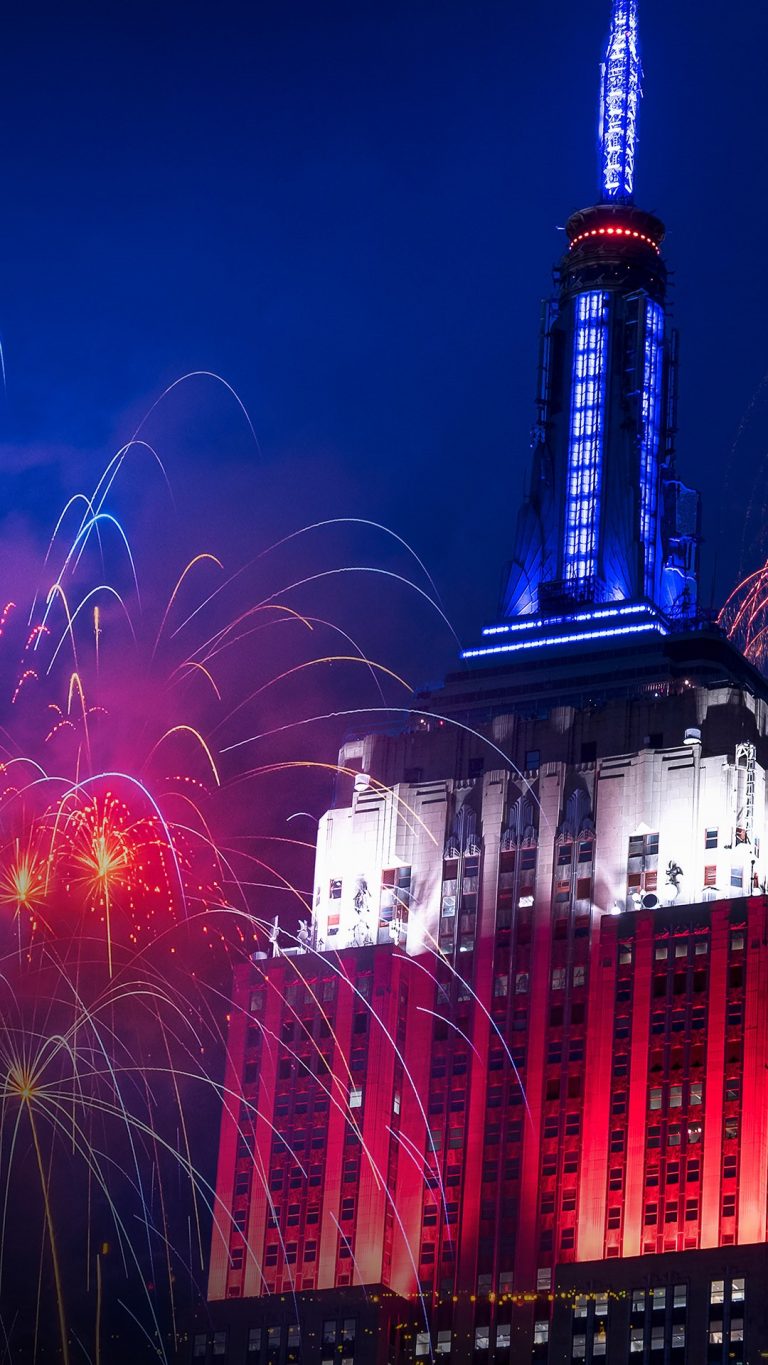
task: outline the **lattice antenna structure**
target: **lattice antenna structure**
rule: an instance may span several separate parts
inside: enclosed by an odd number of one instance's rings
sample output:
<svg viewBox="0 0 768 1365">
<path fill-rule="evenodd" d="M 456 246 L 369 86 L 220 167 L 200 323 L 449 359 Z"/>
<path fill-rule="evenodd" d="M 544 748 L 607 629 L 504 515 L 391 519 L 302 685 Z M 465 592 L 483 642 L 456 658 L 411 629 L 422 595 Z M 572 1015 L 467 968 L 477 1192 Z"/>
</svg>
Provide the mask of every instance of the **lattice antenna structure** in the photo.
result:
<svg viewBox="0 0 768 1365">
<path fill-rule="evenodd" d="M 642 70 L 639 52 L 637 6 L 637 0 L 613 0 L 611 26 L 604 60 L 601 69 L 601 89 L 599 127 L 599 142 L 602 198 L 608 202 L 628 202 L 632 201 L 638 111 L 641 94 Z"/>
</svg>

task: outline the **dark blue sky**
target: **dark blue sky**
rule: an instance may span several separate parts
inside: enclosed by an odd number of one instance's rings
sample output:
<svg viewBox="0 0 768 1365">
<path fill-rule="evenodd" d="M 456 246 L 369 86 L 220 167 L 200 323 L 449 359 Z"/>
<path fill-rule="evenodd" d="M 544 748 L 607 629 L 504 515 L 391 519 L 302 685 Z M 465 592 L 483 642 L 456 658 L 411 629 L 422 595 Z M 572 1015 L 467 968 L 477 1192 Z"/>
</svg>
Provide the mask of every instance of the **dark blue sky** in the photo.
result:
<svg viewBox="0 0 768 1365">
<path fill-rule="evenodd" d="M 528 460 L 539 308 L 564 239 L 557 225 L 595 195 L 597 67 L 608 23 L 609 0 L 521 4 L 508 0 L 330 0 L 88 5 L 17 7 L 5 16 L 0 58 L 0 321 L 9 377 L 1 423 L 6 546 L 37 541 L 67 494 L 87 483 L 163 386 L 190 368 L 216 370 L 237 388 L 252 416 L 262 449 L 257 452 L 227 398 L 208 385 L 179 392 L 150 425 L 179 497 L 179 519 L 167 521 L 169 542 L 228 552 L 229 562 L 317 516 L 356 515 L 384 521 L 410 540 L 431 568 L 462 636 L 492 613 Z M 722 4 L 640 0 L 645 86 L 636 199 L 665 217 L 676 321 L 682 332 L 680 471 L 705 494 L 705 597 L 710 595 L 715 549 L 720 544 L 718 593 L 736 571 L 745 514 L 755 492 L 747 565 L 754 554 L 768 447 L 768 395 L 762 394 L 731 449 L 752 398 L 768 368 L 765 276 L 768 11 L 748 0 Z M 453 656 L 448 635 L 397 594 L 381 602 L 382 632 L 423 675 L 437 676 Z M 319 558 L 406 567 L 382 540 L 339 533 Z M 141 499 L 162 489 L 140 464 L 117 498 L 142 537 Z M 285 573 L 310 563 L 304 550 Z"/>
</svg>

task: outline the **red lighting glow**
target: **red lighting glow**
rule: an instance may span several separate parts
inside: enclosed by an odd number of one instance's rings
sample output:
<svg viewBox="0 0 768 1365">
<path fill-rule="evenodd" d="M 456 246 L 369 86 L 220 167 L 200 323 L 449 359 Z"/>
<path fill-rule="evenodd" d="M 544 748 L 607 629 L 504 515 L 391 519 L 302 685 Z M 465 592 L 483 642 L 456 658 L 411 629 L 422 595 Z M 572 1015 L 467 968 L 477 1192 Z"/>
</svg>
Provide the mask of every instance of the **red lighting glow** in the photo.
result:
<svg viewBox="0 0 768 1365">
<path fill-rule="evenodd" d="M 608 236 L 623 237 L 640 241 L 650 246 L 659 254 L 660 248 L 657 242 L 649 236 L 629 227 L 618 226 L 614 227 L 607 227 L 594 228 L 581 234 L 573 239 L 570 244 L 570 250 L 588 238 Z"/>
</svg>

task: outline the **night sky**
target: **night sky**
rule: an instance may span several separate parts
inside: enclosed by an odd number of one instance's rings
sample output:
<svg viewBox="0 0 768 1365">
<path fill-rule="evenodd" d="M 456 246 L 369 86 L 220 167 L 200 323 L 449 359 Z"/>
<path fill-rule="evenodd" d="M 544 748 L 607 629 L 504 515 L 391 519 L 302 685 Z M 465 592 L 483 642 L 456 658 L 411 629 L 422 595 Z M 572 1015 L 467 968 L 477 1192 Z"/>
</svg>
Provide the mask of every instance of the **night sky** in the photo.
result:
<svg viewBox="0 0 768 1365">
<path fill-rule="evenodd" d="M 143 593 L 133 654 L 118 608 L 104 597 L 103 673 L 88 636 L 87 665 L 106 718 L 92 722 L 108 755 L 152 773 L 151 735 L 177 719 L 199 723 L 218 757 L 227 744 L 297 719 L 381 701 L 368 672 L 348 666 L 303 672 L 304 661 L 350 647 L 331 627 L 249 635 L 245 658 L 215 658 L 225 717 L 191 685 L 169 686 L 198 635 L 179 627 L 142 676 L 169 591 L 187 557 L 203 550 L 219 554 L 230 572 L 253 560 L 216 603 L 204 634 L 269 596 L 345 628 L 367 653 L 417 683 L 436 682 L 456 663 L 456 638 L 425 598 L 394 575 L 430 585 L 402 544 L 371 526 L 340 524 L 302 536 L 262 559 L 266 547 L 313 521 L 351 517 L 384 524 L 410 544 L 434 577 L 448 619 L 467 643 L 493 614 L 528 468 L 541 301 L 549 292 L 569 213 L 596 198 L 598 66 L 608 26 L 609 0 L 516 4 L 508 0 L 329 0 L 89 5 L 19 6 L 4 13 L 0 58 L 0 321 L 8 391 L 0 396 L 0 598 L 22 602 L 17 628 L 23 648 L 29 602 L 40 579 L 40 561 L 61 507 L 74 492 L 92 489 L 103 467 L 165 390 L 188 371 L 213 371 L 238 392 L 255 432 L 224 385 L 198 377 L 172 389 L 140 430 L 164 461 L 174 498 L 146 450 L 132 453 L 109 500 L 133 545 Z M 768 552 L 763 534 L 768 466 L 768 281 L 765 270 L 768 10 L 749 3 L 640 0 L 645 85 L 635 198 L 667 221 L 674 318 L 682 333 L 679 474 L 704 492 L 704 605 L 715 603 Z M 248 765 L 309 757 L 332 767 L 343 730 L 370 724 L 360 716 L 291 731 L 224 759 L 211 822 L 224 842 L 292 835 L 307 839 L 292 880 L 311 897 L 312 817 L 333 799 L 327 766 L 239 781 Z M 20 676 L 15 638 L 0 653 L 0 718 L 10 743 L 37 753 L 70 665 L 30 685 L 15 711 L 5 704 Z M 83 1207 L 64 1182 L 64 1255 L 79 1276 Z M 202 1167 L 214 1169 L 218 1097 L 195 1108 Z M 106 577 L 132 593 L 122 544 L 105 530 Z M 217 1018 L 227 1009 L 230 958 L 222 955 L 208 971 Z M 208 955 L 209 941 L 189 934 L 180 979 Z M 60 727 L 45 757 L 66 771 L 71 737 Z M 356 565 L 385 572 L 327 577 L 285 593 L 296 580 Z M 30 1227 L 32 1264 L 39 1265 L 37 1227 L 22 1184 L 16 1193 Z M 261 915 L 275 913 L 258 871 L 247 884 Z M 11 1304 L 36 1280 L 19 1257 L 18 1288 L 1 1285 Z M 81 1290 L 72 1310 L 93 1330 L 92 1299 Z M 49 988 L 30 981 L 29 1010 L 45 1006 Z M 402 707 L 408 695 L 386 678 L 385 699 Z M 142 1059 L 153 1044 L 130 1014 Z M 183 593 L 171 626 L 200 599 Z M 299 661 L 303 668 L 273 689 L 270 680 Z M 191 774 L 210 778 L 196 751 Z"/>
<path fill-rule="evenodd" d="M 595 198 L 598 64 L 608 22 L 608 0 L 526 5 L 470 0 L 152 5 L 19 6 L 5 16 L 0 56 L 0 324 L 8 376 L 8 399 L 0 415 L 4 532 L 0 568 L 11 580 L 48 529 L 66 495 L 87 484 L 164 386 L 188 370 L 215 370 L 236 388 L 254 420 L 259 450 L 225 391 L 200 380 L 175 392 L 146 429 L 167 465 L 178 501 L 165 526 L 169 545 L 224 551 L 231 566 L 283 533 L 321 516 L 360 516 L 384 522 L 410 541 L 434 574 L 448 613 L 466 639 L 492 614 L 528 461 L 540 299 L 547 293 L 567 213 Z M 679 469 L 705 496 L 704 599 L 721 596 L 739 571 L 745 515 L 752 504 L 743 568 L 754 562 L 768 446 L 768 392 L 749 406 L 768 369 L 764 259 L 766 210 L 764 62 L 768 12 L 744 0 L 729 5 L 642 0 L 641 25 L 645 78 L 636 198 L 665 218 L 675 320 L 682 333 Z M 379 599 L 381 651 L 420 680 L 437 678 L 454 658 L 450 634 L 414 597 L 391 589 Z M 285 573 L 332 561 L 408 568 L 381 536 L 339 530 L 307 542 Z M 116 498 L 141 557 L 141 499 L 163 497 L 160 483 L 139 460 Z"/>
</svg>

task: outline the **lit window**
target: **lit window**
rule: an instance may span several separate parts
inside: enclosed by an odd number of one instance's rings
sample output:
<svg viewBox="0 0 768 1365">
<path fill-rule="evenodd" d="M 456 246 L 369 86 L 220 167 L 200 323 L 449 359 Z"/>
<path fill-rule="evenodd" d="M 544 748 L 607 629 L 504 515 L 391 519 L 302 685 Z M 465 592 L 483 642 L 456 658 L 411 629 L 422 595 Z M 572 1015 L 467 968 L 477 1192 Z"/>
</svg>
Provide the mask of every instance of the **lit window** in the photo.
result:
<svg viewBox="0 0 768 1365">
<path fill-rule="evenodd" d="M 573 1336 L 572 1349 L 572 1360 L 586 1359 L 586 1336 L 581 1334 Z"/>
<path fill-rule="evenodd" d="M 632 1327 L 630 1338 L 630 1353 L 643 1353 L 645 1342 L 645 1335 L 643 1327 Z"/>
<path fill-rule="evenodd" d="M 745 1280 L 742 1276 L 731 1281 L 731 1296 L 732 1302 L 743 1302 L 745 1298 Z"/>
<path fill-rule="evenodd" d="M 563 989 L 565 985 L 565 968 L 555 968 L 552 972 L 552 990 L 558 990 Z"/>
<path fill-rule="evenodd" d="M 227 1333 L 224 1329 L 213 1333 L 212 1353 L 214 1357 L 222 1357 L 226 1355 L 227 1351 Z"/>
<path fill-rule="evenodd" d="M 700 1105 L 703 1101 L 703 1083 L 693 1083 L 690 1085 L 689 1100 L 690 1105 Z"/>
<path fill-rule="evenodd" d="M 511 1347 L 511 1324 L 498 1324 L 496 1331 L 496 1346 L 498 1350 Z"/>
<path fill-rule="evenodd" d="M 537 1275 L 537 1292 L 546 1292 L 551 1289 L 552 1279 L 552 1271 L 549 1267 L 538 1268 Z"/>
<path fill-rule="evenodd" d="M 488 1350 L 490 1347 L 490 1326 L 483 1326 L 475 1328 L 475 1350 Z"/>
<path fill-rule="evenodd" d="M 712 1280 L 710 1290 L 710 1304 L 722 1304 L 724 1301 L 724 1280 Z"/>
<path fill-rule="evenodd" d="M 452 1334 L 450 1329 L 446 1329 L 438 1332 L 435 1350 L 435 1354 L 450 1354 L 451 1348 L 451 1342 Z"/>
<path fill-rule="evenodd" d="M 649 1102 L 649 1108 L 652 1110 L 659 1110 L 662 1106 L 662 1091 L 661 1087 L 654 1087 L 650 1089 Z"/>
<path fill-rule="evenodd" d="M 425 1357 L 431 1355 L 430 1333 L 425 1331 L 417 1333 L 415 1353 L 416 1357 Z"/>
<path fill-rule="evenodd" d="M 547 1344 L 549 1339 L 549 1320 L 537 1320 L 534 1325 L 534 1334 L 533 1341 L 535 1345 Z"/>
<path fill-rule="evenodd" d="M 645 1291 L 642 1289 L 632 1290 L 632 1313 L 644 1313 L 645 1307 Z"/>
<path fill-rule="evenodd" d="M 683 1348 L 686 1341 L 686 1330 L 684 1325 L 678 1324 L 673 1324 L 671 1338 L 671 1346 L 673 1350 Z"/>
<path fill-rule="evenodd" d="M 670 1088 L 670 1096 L 669 1103 L 671 1108 L 680 1107 L 682 1106 L 682 1095 L 683 1089 L 682 1085 L 672 1085 Z"/>
<path fill-rule="evenodd" d="M 361 1088 L 352 1087 L 350 1090 L 349 1101 L 349 1105 L 350 1109 L 360 1108 L 362 1106 L 363 1092 Z"/>
<path fill-rule="evenodd" d="M 666 1291 L 664 1287 L 656 1287 L 651 1291 L 652 1297 L 652 1308 L 654 1312 L 663 1311 L 665 1307 L 666 1299 Z"/>
<path fill-rule="evenodd" d="M 677 1309 L 685 1308 L 687 1304 L 687 1286 L 684 1284 L 678 1284 L 674 1286 L 673 1303 L 673 1307 Z"/>
<path fill-rule="evenodd" d="M 744 1340 L 744 1322 L 742 1318 L 734 1318 L 732 1315 L 730 1326 L 730 1339 L 731 1343 L 740 1342 Z"/>
<path fill-rule="evenodd" d="M 587 1297 L 583 1295 L 576 1296 L 573 1312 L 574 1318 L 586 1318 L 588 1311 L 588 1301 Z"/>
</svg>

